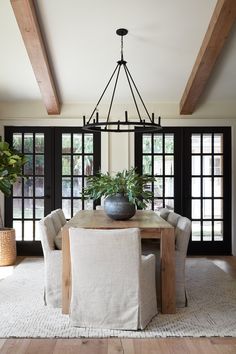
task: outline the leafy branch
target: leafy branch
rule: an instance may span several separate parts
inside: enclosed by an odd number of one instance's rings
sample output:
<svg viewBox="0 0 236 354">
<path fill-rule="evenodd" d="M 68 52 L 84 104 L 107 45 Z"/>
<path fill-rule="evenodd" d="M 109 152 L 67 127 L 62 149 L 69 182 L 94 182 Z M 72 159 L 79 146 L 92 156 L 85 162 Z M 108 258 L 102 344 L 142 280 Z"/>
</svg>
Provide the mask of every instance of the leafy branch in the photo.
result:
<svg viewBox="0 0 236 354">
<path fill-rule="evenodd" d="M 156 180 L 155 178 L 145 175 L 139 175 L 136 171 L 134 167 L 129 170 L 123 170 L 122 172 L 118 172 L 115 176 L 111 176 L 108 172 L 106 173 L 100 173 L 94 176 L 89 176 L 87 179 L 87 187 L 83 191 L 83 197 L 95 200 L 100 198 L 118 194 L 122 194 L 127 197 L 130 203 L 135 204 L 138 208 L 145 209 L 148 203 L 153 197 L 153 193 L 148 189 L 148 185 Z"/>
</svg>

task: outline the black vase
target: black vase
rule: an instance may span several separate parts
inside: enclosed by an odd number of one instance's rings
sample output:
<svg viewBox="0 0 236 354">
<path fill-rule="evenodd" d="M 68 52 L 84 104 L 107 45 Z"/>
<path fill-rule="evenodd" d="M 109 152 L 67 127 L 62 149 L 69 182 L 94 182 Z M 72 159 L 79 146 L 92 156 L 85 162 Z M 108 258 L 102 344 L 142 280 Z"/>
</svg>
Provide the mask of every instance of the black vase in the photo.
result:
<svg viewBox="0 0 236 354">
<path fill-rule="evenodd" d="M 104 204 L 104 209 L 107 215 L 111 218 L 115 220 L 127 220 L 131 218 L 131 217 L 135 215 L 136 209 L 135 205 L 130 203 L 127 197 L 122 194 L 115 194 L 117 195 L 110 196 L 105 199 Z"/>
</svg>

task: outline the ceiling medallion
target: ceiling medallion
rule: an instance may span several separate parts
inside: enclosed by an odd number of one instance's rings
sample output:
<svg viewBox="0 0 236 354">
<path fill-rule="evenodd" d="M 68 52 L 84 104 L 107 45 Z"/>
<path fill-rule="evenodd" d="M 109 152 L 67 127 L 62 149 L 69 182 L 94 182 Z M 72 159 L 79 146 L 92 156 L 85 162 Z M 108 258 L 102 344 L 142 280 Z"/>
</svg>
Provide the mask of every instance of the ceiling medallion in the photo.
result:
<svg viewBox="0 0 236 354">
<path fill-rule="evenodd" d="M 123 37 L 128 34 L 128 29 L 121 28 L 116 31 L 117 35 L 121 36 L 121 59 L 117 63 L 116 67 L 112 74 L 93 111 L 86 123 L 85 115 L 83 118 L 83 130 L 92 132 L 96 132 L 100 131 L 105 132 L 136 132 L 149 133 L 158 131 L 162 129 L 160 122 L 160 117 L 156 120 L 153 112 L 151 116 L 148 111 L 136 85 L 133 79 L 127 66 L 127 62 L 123 59 Z M 138 120 L 130 120 L 128 116 L 128 112 L 125 110 L 124 120 L 118 120 L 116 121 L 110 120 L 112 106 L 120 73 L 121 68 L 123 68 L 131 93 L 138 117 Z M 112 81 L 115 77 L 115 81 L 113 89 L 109 107 L 106 119 L 100 120 L 98 112 L 98 107 L 108 87 Z M 138 98 L 140 103 L 144 109 L 146 118 L 142 117 L 140 111 L 138 104 Z"/>
</svg>

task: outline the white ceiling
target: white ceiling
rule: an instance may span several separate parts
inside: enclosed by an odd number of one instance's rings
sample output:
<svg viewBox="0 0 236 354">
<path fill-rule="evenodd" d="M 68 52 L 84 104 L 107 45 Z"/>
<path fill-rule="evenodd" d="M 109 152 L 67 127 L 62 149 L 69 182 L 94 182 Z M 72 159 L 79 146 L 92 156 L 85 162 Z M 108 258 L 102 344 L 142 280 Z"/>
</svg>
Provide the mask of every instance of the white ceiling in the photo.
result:
<svg viewBox="0 0 236 354">
<path fill-rule="evenodd" d="M 216 0 L 113 0 L 102 0 L 98 1 L 90 0 L 36 0 L 36 4 L 41 26 L 46 42 L 60 97 L 63 104 L 72 103 L 94 103 L 99 97 L 113 70 L 120 55 L 120 38 L 115 33 L 117 28 L 124 27 L 128 29 L 129 33 L 124 39 L 124 55 L 129 68 L 145 102 L 179 102 L 194 63 L 216 3 Z M 0 67 L 0 102 L 9 101 L 22 101 L 41 100 L 41 96 L 9 0 L 0 0 L 0 40 L 1 44 Z M 236 101 L 236 30 L 234 30 L 219 60 L 202 99 L 209 101 Z M 117 102 L 130 102 L 130 94 L 122 79 L 117 92 Z"/>
</svg>

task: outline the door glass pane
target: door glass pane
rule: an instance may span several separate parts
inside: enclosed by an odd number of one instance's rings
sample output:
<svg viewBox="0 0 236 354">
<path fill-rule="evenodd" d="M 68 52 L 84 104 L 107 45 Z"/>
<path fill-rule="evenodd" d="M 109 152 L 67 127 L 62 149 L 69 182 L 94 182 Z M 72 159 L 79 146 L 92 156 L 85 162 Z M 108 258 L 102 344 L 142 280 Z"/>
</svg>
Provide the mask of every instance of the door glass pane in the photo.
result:
<svg viewBox="0 0 236 354">
<path fill-rule="evenodd" d="M 74 215 L 80 210 L 82 210 L 82 200 L 80 199 L 74 199 L 73 202 L 73 215 Z"/>
<path fill-rule="evenodd" d="M 165 134 L 165 153 L 174 153 L 174 135 L 172 134 Z"/>
<path fill-rule="evenodd" d="M 214 156 L 214 174 L 217 175 L 222 175 L 223 173 L 223 157 L 221 156 Z"/>
<path fill-rule="evenodd" d="M 223 153 L 223 134 L 214 134 L 214 153 Z"/>
<path fill-rule="evenodd" d="M 154 197 L 162 197 L 163 195 L 163 179 L 162 177 L 158 177 L 155 179 L 154 186 Z"/>
<path fill-rule="evenodd" d="M 35 152 L 38 153 L 44 153 L 44 134 L 42 133 L 36 133 L 35 136 Z"/>
<path fill-rule="evenodd" d="M 70 197 L 71 195 L 71 177 L 63 177 L 62 180 L 62 197 Z"/>
<path fill-rule="evenodd" d="M 43 197 L 45 193 L 44 192 L 44 177 L 35 177 L 35 196 L 38 197 Z"/>
<path fill-rule="evenodd" d="M 203 219 L 211 219 L 212 217 L 212 200 L 210 199 L 203 199 Z"/>
<path fill-rule="evenodd" d="M 222 197 L 223 195 L 223 178 L 221 177 L 215 177 L 214 180 L 214 196 L 217 197 Z"/>
<path fill-rule="evenodd" d="M 191 140 L 192 152 L 193 153 L 197 153 L 199 154 L 201 150 L 200 148 L 201 146 L 201 138 L 200 134 L 192 134 Z"/>
<path fill-rule="evenodd" d="M 223 204 L 222 199 L 214 199 L 214 218 L 217 219 L 223 219 Z"/>
<path fill-rule="evenodd" d="M 143 156 L 143 165 L 142 163 L 143 169 L 143 174 L 146 174 L 151 175 L 152 173 L 152 163 L 151 156 Z"/>
<path fill-rule="evenodd" d="M 13 218 L 16 219 L 14 218 L 18 219 L 22 218 L 22 199 L 17 199 L 13 198 Z"/>
<path fill-rule="evenodd" d="M 82 134 L 73 134 L 73 152 L 76 153 L 82 153 Z"/>
<path fill-rule="evenodd" d="M 26 164 L 24 166 L 24 174 L 27 175 L 33 175 L 33 156 L 31 155 L 27 155 L 27 160 L 28 160 Z"/>
<path fill-rule="evenodd" d="M 151 139 L 151 135 L 143 135 L 143 145 L 142 150 L 143 148 L 143 153 L 151 153 L 151 145 L 152 141 Z"/>
<path fill-rule="evenodd" d="M 212 151 L 212 134 L 203 134 L 203 153 L 211 153 Z"/>
<path fill-rule="evenodd" d="M 24 240 L 27 241 L 32 241 L 33 239 L 33 221 L 27 221 L 29 220 L 25 221 L 24 222 Z"/>
<path fill-rule="evenodd" d="M 74 177 L 73 180 L 73 196 L 76 197 L 81 197 L 82 189 L 82 178 L 80 177 Z"/>
<path fill-rule="evenodd" d="M 212 157 L 207 155 L 205 156 L 203 156 L 203 175 L 211 175 L 212 171 Z"/>
<path fill-rule="evenodd" d="M 223 221 L 215 221 L 214 224 L 214 240 L 217 241 L 223 241 Z"/>
<path fill-rule="evenodd" d="M 198 199 L 193 199 L 192 202 L 192 219 L 200 219 L 201 215 L 201 201 Z"/>
<path fill-rule="evenodd" d="M 169 177 L 165 178 L 165 197 L 174 197 L 174 178 L 172 177 Z"/>
<path fill-rule="evenodd" d="M 20 177 L 17 182 L 14 183 L 13 188 L 13 196 L 22 196 L 22 180 Z"/>
<path fill-rule="evenodd" d="M 62 153 L 70 153 L 71 151 L 71 134 L 62 134 Z"/>
<path fill-rule="evenodd" d="M 163 151 L 163 135 L 161 134 L 156 134 L 155 133 L 153 142 L 154 148 L 154 153 L 162 153 Z"/>
<path fill-rule="evenodd" d="M 88 176 L 93 174 L 93 156 L 91 155 L 86 155 L 88 156 L 84 156 L 84 174 Z"/>
<path fill-rule="evenodd" d="M 192 221 L 192 241 L 200 241 L 201 239 L 201 225 L 200 221 Z"/>
<path fill-rule="evenodd" d="M 35 174 L 38 175 L 43 175 L 44 173 L 44 155 L 36 155 L 35 158 Z"/>
<path fill-rule="evenodd" d="M 85 134 L 84 137 L 84 152 L 87 153 L 93 153 L 93 135 L 91 134 Z"/>
<path fill-rule="evenodd" d="M 163 175 L 163 156 L 154 156 L 154 175 Z"/>
<path fill-rule="evenodd" d="M 201 173 L 201 161 L 200 156 L 192 156 L 192 175 L 200 175 Z"/>
<path fill-rule="evenodd" d="M 41 231 L 39 227 L 39 221 L 36 221 L 35 224 L 35 239 L 36 241 L 40 241 L 41 239 Z"/>
<path fill-rule="evenodd" d="M 22 152 L 22 133 L 14 133 L 13 136 L 13 148 L 19 152 Z"/>
<path fill-rule="evenodd" d="M 33 153 L 33 134 L 31 133 L 25 133 L 24 136 L 24 153 Z"/>
<path fill-rule="evenodd" d="M 71 156 L 67 156 L 65 155 L 63 156 L 62 157 L 62 175 L 70 175 L 71 173 Z"/>
<path fill-rule="evenodd" d="M 35 199 L 35 217 L 38 219 L 40 219 L 44 217 L 44 200 L 42 199 Z"/>
<path fill-rule="evenodd" d="M 210 177 L 204 177 L 203 180 L 203 197 L 211 197 L 212 195 L 212 178 Z"/>
<path fill-rule="evenodd" d="M 24 217 L 27 218 L 32 219 L 33 217 L 33 199 L 24 199 Z"/>
<path fill-rule="evenodd" d="M 210 221 L 203 221 L 203 241 L 211 241 L 212 239 L 212 222 Z"/>
<path fill-rule="evenodd" d="M 13 228 L 15 229 L 15 233 L 16 241 L 21 241 L 22 239 L 22 221 L 18 220 L 13 220 Z"/>
<path fill-rule="evenodd" d="M 192 197 L 200 197 L 201 195 L 200 196 L 201 192 L 201 183 L 200 185 L 201 179 L 198 177 L 193 177 L 192 180 Z"/>
<path fill-rule="evenodd" d="M 174 156 L 170 155 L 166 155 L 165 158 L 165 174 L 168 175 L 174 175 Z"/>
<path fill-rule="evenodd" d="M 26 179 L 24 179 L 24 196 L 27 197 L 33 197 L 34 180 L 34 178 L 33 177 L 29 177 Z"/>
<path fill-rule="evenodd" d="M 93 208 L 93 201 L 91 200 L 85 200 L 84 203 L 84 209 L 87 210 L 92 210 Z"/>
<path fill-rule="evenodd" d="M 73 158 L 73 175 L 82 175 L 82 156 L 78 155 L 74 155 Z"/>
</svg>

